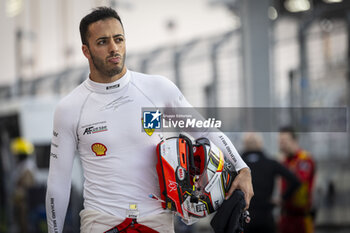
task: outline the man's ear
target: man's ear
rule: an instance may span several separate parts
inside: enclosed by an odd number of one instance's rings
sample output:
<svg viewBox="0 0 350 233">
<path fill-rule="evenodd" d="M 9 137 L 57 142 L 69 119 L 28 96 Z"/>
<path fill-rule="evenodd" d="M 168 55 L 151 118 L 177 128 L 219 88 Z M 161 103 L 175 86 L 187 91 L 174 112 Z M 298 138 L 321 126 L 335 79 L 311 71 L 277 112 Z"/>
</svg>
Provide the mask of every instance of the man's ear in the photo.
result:
<svg viewBox="0 0 350 233">
<path fill-rule="evenodd" d="M 87 45 L 83 44 L 82 47 L 82 51 L 84 55 L 87 59 L 90 59 L 91 57 L 89 49 Z"/>
</svg>

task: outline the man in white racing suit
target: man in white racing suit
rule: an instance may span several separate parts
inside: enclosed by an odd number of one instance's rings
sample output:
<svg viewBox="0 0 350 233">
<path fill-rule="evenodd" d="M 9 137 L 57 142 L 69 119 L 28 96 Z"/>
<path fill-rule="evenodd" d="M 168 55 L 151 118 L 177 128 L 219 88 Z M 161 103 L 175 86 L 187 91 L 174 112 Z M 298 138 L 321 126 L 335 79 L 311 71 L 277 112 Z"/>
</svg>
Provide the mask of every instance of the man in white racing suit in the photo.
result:
<svg viewBox="0 0 350 233">
<path fill-rule="evenodd" d="M 172 215 L 162 209 L 160 202 L 149 197 L 149 194 L 159 194 L 159 187 L 158 178 L 155 167 L 156 163 L 156 146 L 159 142 L 159 133 L 155 132 L 150 136 L 142 131 L 141 108 L 146 107 L 153 107 L 157 108 L 168 107 L 191 107 L 177 87 L 167 79 L 163 77 L 138 73 L 128 70 L 125 65 L 125 57 L 126 53 L 124 29 L 119 16 L 112 8 L 102 7 L 96 9 L 82 19 L 80 26 L 83 53 L 88 60 L 90 69 L 90 74 L 88 78 L 68 95 L 60 101 L 55 111 L 46 202 L 48 233 L 62 233 L 70 194 L 73 160 L 76 150 L 79 153 L 84 172 L 84 210 L 80 212 L 81 222 L 81 232 L 105 232 L 122 222 L 131 213 L 137 217 L 137 222 L 160 232 L 174 232 L 173 226 Z M 228 196 L 237 188 L 241 189 L 245 194 L 247 209 L 253 193 L 251 182 L 250 170 L 240 157 L 230 140 L 222 133 L 197 132 L 191 134 L 194 138 L 207 137 L 221 149 L 239 173 L 232 186 Z"/>
</svg>

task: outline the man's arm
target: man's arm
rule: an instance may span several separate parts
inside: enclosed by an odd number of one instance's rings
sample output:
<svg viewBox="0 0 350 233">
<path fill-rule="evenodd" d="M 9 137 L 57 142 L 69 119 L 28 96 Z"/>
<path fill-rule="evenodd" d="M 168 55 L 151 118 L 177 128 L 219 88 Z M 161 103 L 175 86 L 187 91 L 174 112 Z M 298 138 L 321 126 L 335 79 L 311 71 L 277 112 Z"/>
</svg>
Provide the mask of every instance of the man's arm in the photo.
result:
<svg viewBox="0 0 350 233">
<path fill-rule="evenodd" d="M 66 212 L 69 201 L 71 185 L 71 176 L 73 164 L 73 160 L 76 146 L 76 139 L 73 128 L 70 122 L 71 118 L 66 114 L 70 112 L 62 109 L 59 106 L 56 110 L 54 120 L 54 127 L 51 146 L 50 161 L 49 174 L 47 183 L 46 204 L 46 209 L 48 229 L 48 233 L 61 233 L 63 229 Z"/>
<path fill-rule="evenodd" d="M 243 191 L 245 195 L 246 209 L 250 208 L 249 207 L 250 201 L 254 194 L 253 189 L 251 177 L 250 170 L 239 154 L 229 138 L 223 133 L 217 130 L 217 131 L 210 132 L 207 130 L 196 129 L 195 132 L 189 132 L 193 138 L 207 137 L 210 140 L 223 151 L 224 156 L 229 160 L 234 167 L 238 174 L 233 182 L 229 191 L 226 197 L 228 199 L 237 188 Z M 170 107 L 176 112 L 176 108 L 180 107 L 181 108 L 194 108 L 186 99 L 175 85 L 172 86 L 175 87 L 168 91 L 167 95 L 173 97 L 172 102 Z M 193 109 L 193 115 L 201 118 L 201 116 Z"/>
<path fill-rule="evenodd" d="M 240 189 L 245 193 L 246 208 L 248 208 L 252 197 L 254 195 L 252 186 L 250 170 L 238 153 L 236 149 L 232 143 L 226 135 L 219 131 L 209 132 L 208 129 L 196 129 L 191 132 L 188 132 L 192 137 L 197 139 L 201 137 L 206 137 L 222 150 L 226 158 L 231 162 L 238 174 L 232 184 L 227 196 L 228 199 L 232 194 L 235 189 Z M 186 99 L 178 88 L 172 82 L 168 81 L 164 78 L 162 82 L 164 86 L 160 87 L 159 90 L 163 91 L 160 95 L 164 97 L 167 102 L 167 106 L 169 113 L 177 113 L 176 108 L 192 108 L 189 112 L 193 113 L 193 116 L 198 117 L 198 120 L 202 118 L 193 108 L 193 107 Z"/>
<path fill-rule="evenodd" d="M 289 169 L 278 162 L 277 161 L 273 161 L 275 162 L 274 168 L 275 166 L 276 173 L 283 177 L 287 181 L 288 185 L 287 189 L 286 189 L 282 195 L 282 197 L 283 201 L 284 201 L 291 197 L 292 194 L 300 187 L 301 183 L 296 175 L 292 173 Z"/>
</svg>

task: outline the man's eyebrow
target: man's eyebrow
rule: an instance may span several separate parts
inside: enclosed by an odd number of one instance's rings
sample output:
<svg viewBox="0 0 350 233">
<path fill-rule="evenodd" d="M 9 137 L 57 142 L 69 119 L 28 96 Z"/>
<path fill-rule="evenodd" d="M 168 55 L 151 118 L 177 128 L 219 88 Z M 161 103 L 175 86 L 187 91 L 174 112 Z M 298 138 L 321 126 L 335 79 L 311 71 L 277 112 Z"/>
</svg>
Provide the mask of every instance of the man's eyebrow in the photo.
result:
<svg viewBox="0 0 350 233">
<path fill-rule="evenodd" d="M 102 37 L 100 37 L 96 39 L 96 41 L 104 39 L 108 39 L 110 37 L 104 36 Z M 122 34 L 117 34 L 112 36 L 114 37 L 112 38 L 119 37 L 124 37 L 124 35 Z"/>
</svg>

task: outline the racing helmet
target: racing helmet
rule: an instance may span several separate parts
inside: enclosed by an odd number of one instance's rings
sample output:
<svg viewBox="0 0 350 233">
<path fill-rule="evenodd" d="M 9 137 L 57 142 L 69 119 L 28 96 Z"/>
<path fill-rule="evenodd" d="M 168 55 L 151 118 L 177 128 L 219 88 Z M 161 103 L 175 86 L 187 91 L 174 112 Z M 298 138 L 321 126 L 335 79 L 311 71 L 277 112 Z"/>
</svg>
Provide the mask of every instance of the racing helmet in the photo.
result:
<svg viewBox="0 0 350 233">
<path fill-rule="evenodd" d="M 200 138 L 194 141 L 181 133 L 178 137 L 168 138 L 160 142 L 157 147 L 157 157 L 158 161 L 156 166 L 159 180 L 161 194 L 160 198 L 164 209 L 168 209 L 177 213 L 185 223 L 190 224 L 196 221 L 196 219 L 204 217 L 216 211 L 222 204 L 236 174 L 230 163 L 226 161 L 222 152 L 216 145 L 206 138 Z"/>
</svg>

